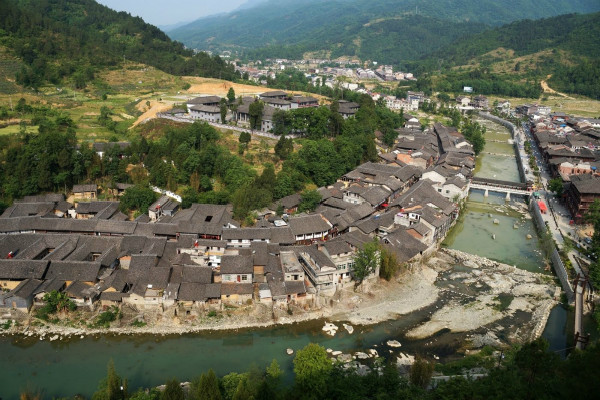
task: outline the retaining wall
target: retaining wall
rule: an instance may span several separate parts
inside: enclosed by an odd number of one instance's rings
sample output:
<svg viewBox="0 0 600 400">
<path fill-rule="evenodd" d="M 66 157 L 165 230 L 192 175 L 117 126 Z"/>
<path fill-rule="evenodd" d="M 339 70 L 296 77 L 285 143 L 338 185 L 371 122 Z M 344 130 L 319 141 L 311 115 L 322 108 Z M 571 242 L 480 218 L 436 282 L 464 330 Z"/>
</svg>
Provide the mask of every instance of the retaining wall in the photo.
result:
<svg viewBox="0 0 600 400">
<path fill-rule="evenodd" d="M 566 267 L 564 265 L 556 248 L 554 248 L 550 257 L 554 270 L 560 281 L 561 285 L 567 296 L 569 303 L 574 302 L 574 292 L 567 273 Z M 536 201 L 531 201 L 529 206 L 534 221 L 536 225 L 541 231 L 545 231 L 547 228 L 543 220 L 541 212 Z"/>
</svg>

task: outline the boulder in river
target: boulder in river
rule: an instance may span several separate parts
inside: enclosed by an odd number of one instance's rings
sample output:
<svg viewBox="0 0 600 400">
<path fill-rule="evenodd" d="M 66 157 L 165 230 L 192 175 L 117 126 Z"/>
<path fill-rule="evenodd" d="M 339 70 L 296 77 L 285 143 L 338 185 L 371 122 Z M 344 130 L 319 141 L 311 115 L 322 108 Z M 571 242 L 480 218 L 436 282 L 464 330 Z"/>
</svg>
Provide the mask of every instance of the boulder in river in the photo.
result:
<svg viewBox="0 0 600 400">
<path fill-rule="evenodd" d="M 287 348 L 286 352 L 288 355 L 292 355 L 294 353 L 293 349 L 289 348 Z"/>
<path fill-rule="evenodd" d="M 326 322 L 323 328 L 321 329 L 331 336 L 335 336 L 335 335 L 337 332 L 338 328 L 335 324 L 329 323 Z"/>
<path fill-rule="evenodd" d="M 354 332 L 354 328 L 350 325 L 346 324 L 343 324 L 344 329 L 346 329 L 346 331 L 350 334 L 352 334 Z"/>
<path fill-rule="evenodd" d="M 396 348 L 401 347 L 401 343 L 395 340 L 388 340 L 387 343 L 388 346 L 391 347 Z"/>
</svg>

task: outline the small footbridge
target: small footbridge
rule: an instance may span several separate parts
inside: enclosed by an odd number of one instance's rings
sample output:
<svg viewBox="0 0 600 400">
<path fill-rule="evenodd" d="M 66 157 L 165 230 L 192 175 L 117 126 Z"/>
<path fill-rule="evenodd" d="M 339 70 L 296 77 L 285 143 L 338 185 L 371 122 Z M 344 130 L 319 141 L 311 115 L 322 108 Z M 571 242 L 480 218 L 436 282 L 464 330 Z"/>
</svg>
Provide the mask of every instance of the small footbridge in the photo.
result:
<svg viewBox="0 0 600 400">
<path fill-rule="evenodd" d="M 500 193 L 506 194 L 506 199 L 509 200 L 511 195 L 529 196 L 533 193 L 531 183 L 524 183 L 505 181 L 477 177 L 473 177 L 469 189 L 478 189 L 484 191 L 484 196 L 487 197 L 490 191 Z"/>
</svg>

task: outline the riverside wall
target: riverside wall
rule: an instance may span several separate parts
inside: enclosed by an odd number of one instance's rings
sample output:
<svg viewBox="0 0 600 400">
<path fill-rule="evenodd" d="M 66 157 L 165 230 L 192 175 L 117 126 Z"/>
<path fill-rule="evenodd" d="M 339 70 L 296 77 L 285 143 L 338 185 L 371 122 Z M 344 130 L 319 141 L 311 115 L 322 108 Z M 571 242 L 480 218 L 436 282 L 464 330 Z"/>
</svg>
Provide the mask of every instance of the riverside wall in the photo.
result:
<svg viewBox="0 0 600 400">
<path fill-rule="evenodd" d="M 569 279 L 567 271 L 555 246 L 550 257 L 555 272 L 559 279 L 562 287 L 570 304 L 574 301 L 574 291 Z M 529 207 L 535 223 L 538 229 L 544 232 L 547 228 L 544 222 L 537 201 L 531 201 Z"/>
</svg>

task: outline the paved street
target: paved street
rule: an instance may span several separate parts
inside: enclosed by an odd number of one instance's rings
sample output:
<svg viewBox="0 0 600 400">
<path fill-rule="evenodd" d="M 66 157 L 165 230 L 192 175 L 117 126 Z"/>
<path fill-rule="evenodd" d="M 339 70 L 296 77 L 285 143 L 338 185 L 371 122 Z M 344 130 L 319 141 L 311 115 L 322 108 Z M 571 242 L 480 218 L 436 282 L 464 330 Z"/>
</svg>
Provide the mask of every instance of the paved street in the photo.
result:
<svg viewBox="0 0 600 400">
<path fill-rule="evenodd" d="M 526 139 L 530 141 L 532 150 L 541 173 L 541 186 L 536 190 L 548 207 L 549 212 L 542 214 L 544 220 L 558 246 L 559 250 L 563 248 L 564 244 L 564 238 L 567 237 L 577 242 L 576 225 L 570 225 L 571 218 L 570 213 L 561 201 L 555 197 L 554 193 L 547 190 L 548 181 L 552 179 L 546 167 L 541 153 L 535 142 L 527 124 L 523 123 L 518 130 L 519 142 L 519 151 L 527 170 L 529 165 L 529 157 L 526 152 L 523 145 Z M 577 274 L 583 275 L 581 268 L 575 257 L 585 259 L 587 258 L 576 249 L 569 251 L 568 256 Z M 532 179 L 535 183 L 537 180 L 532 171 L 528 171 L 527 179 Z"/>
</svg>

